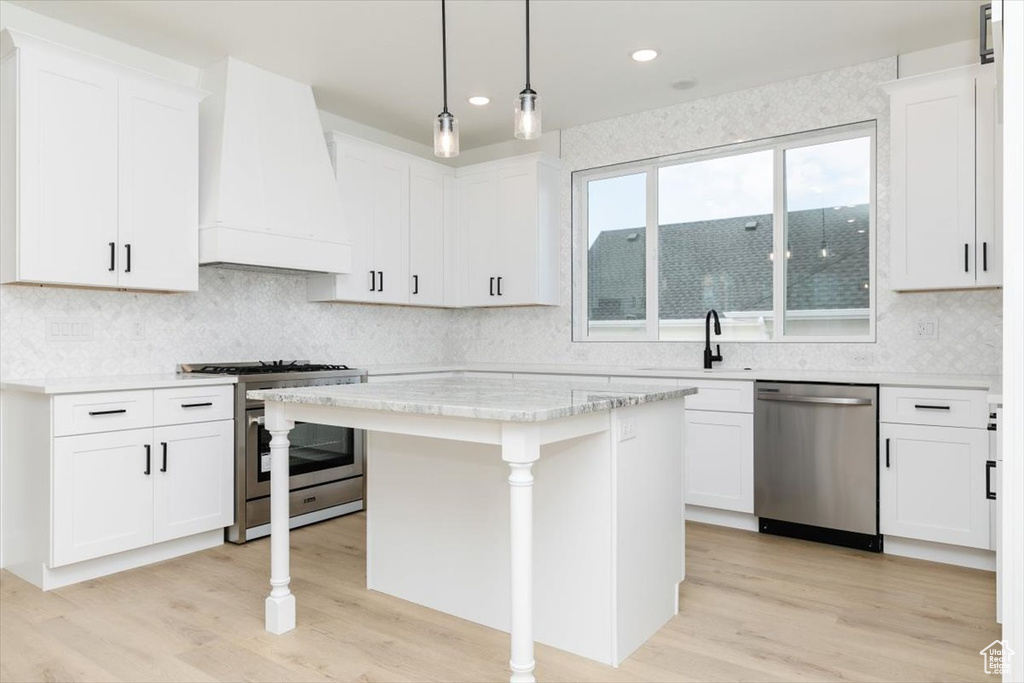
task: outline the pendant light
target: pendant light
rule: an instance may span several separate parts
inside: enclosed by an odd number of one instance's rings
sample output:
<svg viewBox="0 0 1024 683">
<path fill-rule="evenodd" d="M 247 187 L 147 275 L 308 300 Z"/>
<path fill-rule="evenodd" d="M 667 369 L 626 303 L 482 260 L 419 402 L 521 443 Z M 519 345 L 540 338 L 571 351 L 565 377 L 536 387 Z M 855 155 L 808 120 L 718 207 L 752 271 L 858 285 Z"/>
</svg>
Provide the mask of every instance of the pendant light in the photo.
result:
<svg viewBox="0 0 1024 683">
<path fill-rule="evenodd" d="M 434 152 L 436 156 L 446 158 L 456 157 L 459 153 L 459 133 L 458 120 L 448 111 L 447 94 L 447 61 L 446 38 L 446 9 L 445 0 L 441 0 L 442 16 L 442 55 L 443 77 L 443 110 L 438 116 L 434 128 Z"/>
<path fill-rule="evenodd" d="M 517 139 L 533 139 L 541 136 L 541 112 L 537 93 L 530 86 L 530 37 L 529 0 L 525 0 L 526 8 L 526 81 L 525 88 L 519 94 L 516 101 L 515 111 L 514 134 Z"/>
<path fill-rule="evenodd" d="M 821 245 L 819 253 L 820 257 L 824 259 L 829 257 L 830 253 L 829 247 L 825 235 L 825 229 L 824 210 L 823 208 L 821 213 L 822 219 L 821 223 L 822 231 L 822 238 Z"/>
</svg>

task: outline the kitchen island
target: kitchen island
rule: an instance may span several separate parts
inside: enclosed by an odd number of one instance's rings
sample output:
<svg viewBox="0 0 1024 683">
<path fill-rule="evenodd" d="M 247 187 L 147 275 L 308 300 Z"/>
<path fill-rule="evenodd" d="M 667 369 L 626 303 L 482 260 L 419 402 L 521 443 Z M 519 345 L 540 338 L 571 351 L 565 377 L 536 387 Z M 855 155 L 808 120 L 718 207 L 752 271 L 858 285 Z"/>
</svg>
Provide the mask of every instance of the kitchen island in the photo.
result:
<svg viewBox="0 0 1024 683">
<path fill-rule="evenodd" d="M 296 627 L 296 601 L 289 588 L 288 433 L 297 421 L 367 429 L 367 587 L 511 633 L 512 681 L 534 681 L 533 640 L 616 666 L 678 612 L 678 585 L 684 575 L 683 481 L 684 399 L 697 391 L 689 387 L 595 385 L 586 379 L 545 382 L 450 378 L 371 384 L 273 389 L 249 392 L 249 397 L 266 401 L 266 426 L 271 434 L 271 592 L 266 601 L 266 629 L 281 634 Z"/>
</svg>

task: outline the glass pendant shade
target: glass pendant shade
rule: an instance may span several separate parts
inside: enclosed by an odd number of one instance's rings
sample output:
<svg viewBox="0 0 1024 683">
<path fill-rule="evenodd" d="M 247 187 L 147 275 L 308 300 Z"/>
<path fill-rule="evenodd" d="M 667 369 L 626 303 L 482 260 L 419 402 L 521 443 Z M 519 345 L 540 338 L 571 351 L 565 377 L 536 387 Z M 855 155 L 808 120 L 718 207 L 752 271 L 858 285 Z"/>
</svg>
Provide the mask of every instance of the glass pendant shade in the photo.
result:
<svg viewBox="0 0 1024 683">
<path fill-rule="evenodd" d="M 450 158 L 458 156 L 459 152 L 459 128 L 458 119 L 445 110 L 438 116 L 434 126 L 434 152 L 437 157 Z"/>
<path fill-rule="evenodd" d="M 539 100 L 536 92 L 528 88 L 522 91 L 516 99 L 515 113 L 514 134 L 516 138 L 530 140 L 541 136 L 541 112 Z"/>
</svg>

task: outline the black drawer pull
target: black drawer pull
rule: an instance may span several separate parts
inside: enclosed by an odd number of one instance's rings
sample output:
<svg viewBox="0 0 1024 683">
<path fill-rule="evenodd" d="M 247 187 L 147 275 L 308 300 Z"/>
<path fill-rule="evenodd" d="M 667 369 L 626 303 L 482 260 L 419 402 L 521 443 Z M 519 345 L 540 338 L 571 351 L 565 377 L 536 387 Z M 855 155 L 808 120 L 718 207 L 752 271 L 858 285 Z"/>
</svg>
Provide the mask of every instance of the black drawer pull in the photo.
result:
<svg viewBox="0 0 1024 683">
<path fill-rule="evenodd" d="M 987 242 L 983 242 L 983 269 L 986 273 L 988 269 L 987 266 Z"/>
<path fill-rule="evenodd" d="M 123 414 L 128 411 L 125 409 L 112 409 L 114 410 L 90 411 L 87 413 L 91 416 L 109 415 L 116 414 Z"/>
<path fill-rule="evenodd" d="M 384 275 L 383 271 L 378 271 L 379 277 L 379 291 L 382 292 L 384 291 Z"/>
<path fill-rule="evenodd" d="M 198 402 L 200 403 L 195 403 L 181 404 L 181 408 L 209 407 L 213 405 L 213 402 Z"/>
<path fill-rule="evenodd" d="M 919 404 L 915 404 L 914 407 L 915 409 L 936 410 L 943 410 L 948 411 L 952 408 L 947 405 L 939 405 Z"/>
<path fill-rule="evenodd" d="M 502 279 L 504 279 L 500 276 L 498 277 L 497 278 L 497 293 L 498 297 L 503 295 L 502 290 Z"/>
<path fill-rule="evenodd" d="M 990 431 L 997 431 L 997 426 L 995 423 L 991 423 L 987 425 L 987 430 Z"/>
<path fill-rule="evenodd" d="M 419 292 L 419 275 L 413 275 L 413 294 L 418 296 Z"/>
<path fill-rule="evenodd" d="M 131 244 L 127 243 L 125 244 L 126 254 L 126 267 L 125 272 L 130 274 L 131 270 Z"/>
<path fill-rule="evenodd" d="M 160 469 L 161 472 L 167 472 L 167 460 L 168 446 L 167 442 L 161 442 L 162 452 L 162 465 Z"/>
<path fill-rule="evenodd" d="M 109 242 L 110 256 L 110 260 L 109 271 L 111 272 L 115 271 L 115 256 L 116 258 L 115 249 L 115 242 Z"/>
<path fill-rule="evenodd" d="M 495 278 L 491 276 L 490 281 L 490 296 L 494 296 L 495 295 L 494 290 Z"/>
<path fill-rule="evenodd" d="M 996 500 L 997 496 L 996 492 L 993 492 L 991 486 L 991 477 L 992 471 L 998 464 L 994 461 L 990 460 L 986 462 L 986 498 L 992 500 Z"/>
<path fill-rule="evenodd" d="M 370 277 L 370 291 L 375 293 L 376 289 L 376 272 L 373 270 L 369 271 Z"/>
<path fill-rule="evenodd" d="M 890 439 L 886 437 L 885 444 L 885 456 L 886 468 L 890 468 Z"/>
<path fill-rule="evenodd" d="M 964 267 L 965 273 L 969 273 L 969 245 L 965 242 L 964 249 Z"/>
<path fill-rule="evenodd" d="M 151 448 L 150 444 L 145 444 L 144 446 L 146 458 L 146 468 L 144 472 L 145 475 L 151 475 Z"/>
</svg>

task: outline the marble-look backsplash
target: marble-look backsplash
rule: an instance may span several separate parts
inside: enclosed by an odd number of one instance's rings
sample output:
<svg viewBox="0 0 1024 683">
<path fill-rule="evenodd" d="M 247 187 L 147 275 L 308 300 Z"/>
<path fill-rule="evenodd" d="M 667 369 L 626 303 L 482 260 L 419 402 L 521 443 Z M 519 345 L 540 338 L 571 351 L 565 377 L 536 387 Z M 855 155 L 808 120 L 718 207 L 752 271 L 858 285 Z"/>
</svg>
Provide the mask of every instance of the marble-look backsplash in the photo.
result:
<svg viewBox="0 0 1024 683">
<path fill-rule="evenodd" d="M 562 130 L 561 288 L 562 306 L 549 308 L 466 310 L 455 312 L 455 356 L 467 362 L 535 362 L 643 366 L 692 367 L 701 365 L 703 342 L 572 342 L 571 265 L 573 238 L 571 222 L 571 173 L 577 170 L 869 120 L 877 120 L 876 277 L 876 343 L 723 343 L 724 367 L 829 370 L 884 370 L 918 372 L 998 374 L 1001 367 L 1001 294 L 999 290 L 897 294 L 889 289 L 889 102 L 877 85 L 896 78 L 896 59 L 890 58 L 737 92 Z M 937 340 L 921 341 L 911 337 L 916 319 L 937 317 L 940 327 Z M 579 274 L 586 247 L 577 245 L 575 273 Z M 854 357 L 867 354 L 868 361 L 855 362 Z"/>
<path fill-rule="evenodd" d="M 354 365 L 420 362 L 452 363 L 450 311 L 435 309 L 307 302 L 304 277 L 207 267 L 201 268 L 198 293 L 166 294 L 45 287 L 0 286 L 0 375 L 3 379 L 175 372 L 177 363 L 301 358 Z M 88 341 L 47 341 L 47 320 L 62 317 L 84 318 L 93 324 L 93 338 Z M 144 327 L 144 339 L 136 340 L 131 336 L 136 322 Z"/>
</svg>

